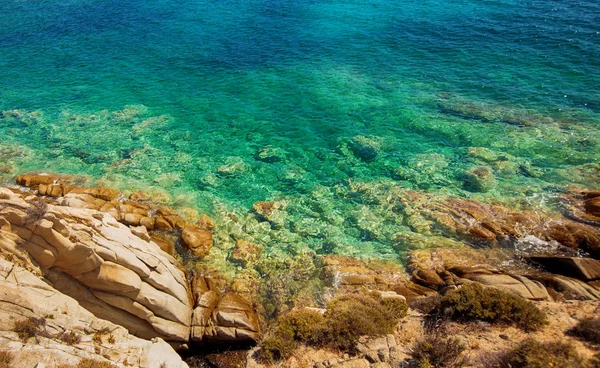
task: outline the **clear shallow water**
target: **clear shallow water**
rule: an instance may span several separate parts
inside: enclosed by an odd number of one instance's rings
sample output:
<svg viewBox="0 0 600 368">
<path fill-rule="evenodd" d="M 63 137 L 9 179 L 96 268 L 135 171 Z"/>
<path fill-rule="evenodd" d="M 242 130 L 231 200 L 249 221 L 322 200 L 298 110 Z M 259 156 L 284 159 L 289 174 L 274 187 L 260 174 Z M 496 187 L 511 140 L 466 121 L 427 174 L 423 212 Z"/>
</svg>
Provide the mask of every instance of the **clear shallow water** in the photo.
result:
<svg viewBox="0 0 600 368">
<path fill-rule="evenodd" d="M 266 244 L 274 251 L 289 252 L 289 245 L 325 252 L 392 258 L 398 255 L 397 234 L 415 231 L 386 202 L 384 193 L 393 187 L 424 190 L 491 201 L 498 200 L 520 206 L 551 207 L 553 195 L 571 184 L 597 188 L 600 160 L 600 4 L 595 1 L 418 1 L 163 1 L 6 1 L 0 3 L 0 136 L 1 164 L 15 167 L 11 175 L 31 169 L 83 174 L 124 190 L 143 189 L 162 194 L 167 202 L 211 214 L 222 227 L 217 246 L 225 255 L 232 234 Z M 280 227 L 266 228 L 245 216 L 254 201 L 281 200 L 287 204 Z M 465 172 L 477 166 L 489 166 L 496 180 L 484 192 L 468 184 Z M 471 147 L 491 149 L 478 154 Z"/>
</svg>

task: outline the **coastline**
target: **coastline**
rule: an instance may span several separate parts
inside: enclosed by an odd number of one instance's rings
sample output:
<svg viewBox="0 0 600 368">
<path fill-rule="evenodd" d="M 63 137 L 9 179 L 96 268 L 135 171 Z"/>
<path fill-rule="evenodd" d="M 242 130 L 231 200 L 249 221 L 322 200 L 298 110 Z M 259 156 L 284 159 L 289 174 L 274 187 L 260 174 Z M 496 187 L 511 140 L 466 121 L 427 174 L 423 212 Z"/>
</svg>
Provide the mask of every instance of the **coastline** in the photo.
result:
<svg viewBox="0 0 600 368">
<path fill-rule="evenodd" d="M 89 213 L 106 224 L 117 220 L 122 231 L 151 244 L 186 275 L 184 285 L 190 298 L 181 317 L 175 317 L 169 307 L 163 312 L 189 326 L 178 335 L 159 326 L 160 336 L 189 355 L 211 346 L 239 346 L 258 342 L 270 335 L 277 318 L 299 308 L 312 307 L 322 308 L 335 296 L 377 290 L 406 300 L 409 304 L 428 296 L 447 293 L 466 283 L 474 283 L 510 292 L 554 312 L 580 307 L 578 317 L 560 325 L 563 331 L 580 320 L 594 315 L 600 299 L 600 270 L 598 258 L 600 247 L 599 213 L 595 204 L 600 196 L 599 191 L 573 190 L 562 197 L 570 218 L 557 218 L 529 211 L 518 211 L 499 205 L 489 205 L 471 200 L 433 197 L 425 192 L 407 191 L 397 198 L 414 210 L 414 226 L 443 229 L 448 236 L 432 235 L 410 240 L 421 245 L 407 250 L 405 264 L 381 260 L 372 260 L 302 251 L 278 258 L 266 251 L 265 245 L 236 237 L 231 227 L 203 215 L 190 222 L 173 210 L 153 203 L 150 197 L 141 192 L 132 193 L 127 199 L 117 190 L 101 187 L 79 187 L 75 176 L 29 173 L 18 176 L 17 186 L 4 187 L 1 215 L 4 219 L 3 236 L 11 233 L 21 241 L 3 244 L 3 259 L 14 259 L 9 253 L 15 251 L 21 266 L 44 279 L 57 283 L 56 268 L 73 276 L 114 307 L 124 305 L 118 297 L 105 294 L 128 295 L 126 282 L 121 287 L 100 282 L 98 291 L 93 291 L 99 281 L 78 276 L 79 272 L 52 265 L 60 260 L 49 240 L 37 244 L 47 244 L 53 251 L 55 262 L 27 245 L 34 240 L 22 237 L 26 228 L 38 234 L 36 223 L 25 224 L 26 212 L 19 221 L 13 208 L 17 204 L 47 208 L 36 221 L 56 218 L 58 212 L 67 219 Z M 278 212 L 285 207 L 275 202 L 257 202 L 248 213 L 258 222 L 277 228 Z M 408 319 L 401 323 L 417 324 L 425 316 L 411 307 Z M 420 337 L 414 331 L 408 334 L 401 328 L 395 332 L 394 340 L 402 336 L 413 342 Z M 226 252 L 227 269 L 210 257 L 212 253 L 220 256 Z M 223 236 L 234 240 L 234 248 L 220 249 Z M 123 323 L 123 318 L 100 313 L 101 318 Z M 589 358 L 594 351 L 575 342 L 582 353 Z M 125 323 L 130 332 L 148 338 L 153 333 L 137 331 Z M 99 240 L 93 236 L 85 247 L 96 248 Z M 99 310 L 79 300 L 80 304 L 97 315 Z M 66 222 L 54 220 L 47 225 L 53 228 Z M 250 353 L 247 364 L 258 364 Z M 410 359 L 409 350 L 404 350 L 403 360 Z M 544 340 L 549 338 L 547 328 L 542 334 Z M 126 313 L 141 314 L 127 307 Z M 26 244 L 14 248 L 6 244 Z M 467 333 L 466 338 L 473 339 L 475 335 Z M 93 273 L 95 279 L 104 273 Z"/>
</svg>

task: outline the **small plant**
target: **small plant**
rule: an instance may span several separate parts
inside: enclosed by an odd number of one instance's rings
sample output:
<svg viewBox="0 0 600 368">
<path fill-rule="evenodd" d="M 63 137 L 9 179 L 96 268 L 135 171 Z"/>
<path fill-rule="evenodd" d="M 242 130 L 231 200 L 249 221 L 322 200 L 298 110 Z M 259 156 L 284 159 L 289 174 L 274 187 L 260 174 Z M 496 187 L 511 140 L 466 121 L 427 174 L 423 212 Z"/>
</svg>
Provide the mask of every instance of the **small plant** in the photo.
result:
<svg viewBox="0 0 600 368">
<path fill-rule="evenodd" d="M 85 358 L 80 361 L 76 368 L 117 368 L 116 366 L 109 362 L 100 361 L 87 358 Z"/>
<path fill-rule="evenodd" d="M 47 211 L 47 203 L 40 198 L 36 198 L 31 201 L 29 206 L 26 211 L 26 215 L 23 219 L 24 226 L 32 225 L 33 224 L 37 224 L 43 217 Z"/>
<path fill-rule="evenodd" d="M 95 343 L 102 344 L 102 339 L 103 335 L 98 333 L 97 331 L 93 336 L 93 340 Z"/>
<path fill-rule="evenodd" d="M 466 359 L 462 356 L 466 346 L 455 338 L 444 338 L 439 334 L 428 335 L 422 340 L 417 342 L 413 348 L 411 353 L 413 357 L 417 362 L 419 368 L 460 368 L 466 365 Z"/>
<path fill-rule="evenodd" d="M 499 368 L 535 368 L 558 367 L 581 368 L 587 367 L 584 363 L 584 359 L 578 355 L 573 345 L 566 343 L 559 342 L 541 343 L 529 337 L 521 343 L 517 348 L 509 352 L 499 359 L 495 366 Z"/>
<path fill-rule="evenodd" d="M 13 331 L 17 333 L 20 339 L 24 342 L 28 340 L 33 337 L 37 337 L 39 335 L 46 337 L 47 335 L 45 330 L 46 320 L 43 318 L 28 317 L 27 319 L 15 322 L 15 327 L 14 325 Z"/>
<path fill-rule="evenodd" d="M 582 320 L 574 327 L 568 331 L 571 335 L 579 337 L 586 341 L 597 344 L 600 344 L 600 318 L 587 318 Z"/>
<path fill-rule="evenodd" d="M 460 289 L 450 292 L 443 296 L 432 313 L 443 318 L 449 318 L 454 320 L 467 321 L 478 320 L 493 323 L 514 325 L 526 331 L 536 330 L 547 324 L 545 313 L 540 310 L 532 303 L 516 295 L 493 288 L 485 288 L 478 284 L 464 284 Z"/>
<path fill-rule="evenodd" d="M 0 351 L 0 368 L 8 368 L 10 364 L 14 359 L 14 355 L 10 352 L 6 351 Z"/>
<path fill-rule="evenodd" d="M 64 332 L 58 336 L 58 339 L 64 342 L 68 345 L 75 345 L 80 343 L 81 341 L 81 336 L 78 334 L 72 331 L 66 332 L 67 331 Z"/>
</svg>

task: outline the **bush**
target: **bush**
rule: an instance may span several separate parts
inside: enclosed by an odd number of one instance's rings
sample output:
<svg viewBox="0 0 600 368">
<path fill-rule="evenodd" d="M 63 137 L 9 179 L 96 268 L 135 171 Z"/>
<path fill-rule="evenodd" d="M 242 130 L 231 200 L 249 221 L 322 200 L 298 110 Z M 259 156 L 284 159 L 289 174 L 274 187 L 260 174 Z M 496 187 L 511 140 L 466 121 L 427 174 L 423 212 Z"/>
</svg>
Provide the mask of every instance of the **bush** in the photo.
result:
<svg viewBox="0 0 600 368">
<path fill-rule="evenodd" d="M 264 340 L 260 344 L 261 348 L 258 353 L 259 359 L 263 361 L 274 361 L 288 358 L 292 355 L 298 345 L 296 341 L 285 336 L 275 335 L 273 336 Z"/>
<path fill-rule="evenodd" d="M 326 346 L 342 349 L 350 349 L 359 337 L 365 335 L 373 336 L 391 333 L 398 321 L 406 315 L 408 308 L 404 300 L 390 298 L 382 300 L 377 292 L 369 295 L 351 294 L 344 295 L 332 300 L 328 305 L 327 311 L 324 316 L 315 311 L 307 310 L 300 310 L 291 312 L 279 318 L 278 327 L 272 337 L 263 340 L 259 354 L 259 358 L 263 360 L 273 360 L 286 359 L 293 353 L 299 342 L 311 345 Z"/>
<path fill-rule="evenodd" d="M 423 340 L 416 343 L 412 350 L 411 356 L 416 359 L 417 363 L 420 368 L 462 368 L 466 363 L 466 359 L 462 356 L 465 346 L 457 338 L 444 338 L 439 334 L 427 335 Z"/>
<path fill-rule="evenodd" d="M 589 342 L 593 343 L 600 344 L 600 318 L 587 318 L 582 320 L 574 327 L 568 331 L 572 335 L 577 336 Z"/>
<path fill-rule="evenodd" d="M 10 364 L 14 359 L 14 355 L 12 353 L 5 351 L 0 351 L 0 368 L 8 368 Z"/>
<path fill-rule="evenodd" d="M 354 294 L 347 294 L 332 300 L 328 305 L 327 311 L 325 315 L 326 322 L 321 331 L 321 338 L 318 342 L 323 345 L 327 345 L 344 350 L 351 348 L 356 340 L 363 335 L 373 336 L 392 333 L 395 326 L 400 319 L 393 315 L 384 306 L 382 301 L 366 295 Z"/>
<path fill-rule="evenodd" d="M 278 334 L 283 335 L 297 341 L 314 341 L 319 339 L 320 327 L 323 323 L 325 319 L 321 314 L 315 311 L 306 309 L 292 311 L 279 319 Z"/>
<path fill-rule="evenodd" d="M 525 331 L 536 330 L 547 324 L 545 313 L 538 309 L 533 303 L 513 294 L 493 288 L 485 288 L 478 284 L 464 284 L 460 289 L 450 292 L 441 298 L 440 302 L 433 312 L 443 318 L 449 318 L 454 320 L 467 321 L 477 320 L 495 323 L 515 325 Z"/>
<path fill-rule="evenodd" d="M 558 342 L 543 343 L 535 341 L 530 337 L 521 343 L 516 349 L 506 354 L 500 361 L 498 367 L 515 368 L 538 368 L 557 367 L 584 368 L 585 366 L 583 358 L 577 354 L 574 347 L 570 344 Z"/>
<path fill-rule="evenodd" d="M 25 320 L 15 322 L 14 326 L 13 331 L 17 333 L 20 339 L 24 342 L 33 337 L 37 337 L 39 335 L 47 337 L 47 334 L 45 330 L 46 320 L 43 318 L 39 318 L 31 317 Z"/>
</svg>

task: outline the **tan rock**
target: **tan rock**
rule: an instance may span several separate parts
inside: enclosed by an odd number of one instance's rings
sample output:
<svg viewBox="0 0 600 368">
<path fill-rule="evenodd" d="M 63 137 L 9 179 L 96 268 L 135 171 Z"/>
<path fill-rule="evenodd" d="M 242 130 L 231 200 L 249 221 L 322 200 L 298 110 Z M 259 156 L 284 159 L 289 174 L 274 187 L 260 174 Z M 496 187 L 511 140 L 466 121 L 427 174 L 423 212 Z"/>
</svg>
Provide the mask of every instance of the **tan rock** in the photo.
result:
<svg viewBox="0 0 600 368">
<path fill-rule="evenodd" d="M 206 230 L 194 225 L 188 225 L 183 228 L 181 237 L 183 245 L 187 247 L 194 255 L 198 257 L 202 257 L 206 256 L 209 252 L 213 245 L 212 237 L 212 233 L 208 230 Z"/>
<path fill-rule="evenodd" d="M 86 308 L 99 317 L 124 326 L 132 333 L 145 338 L 161 337 L 172 343 L 184 343 L 188 341 L 191 327 L 192 301 L 188 282 L 180 264 L 151 241 L 144 227 L 132 229 L 116 221 L 114 217 L 88 208 L 48 205 L 46 212 L 35 226 L 22 227 L 29 203 L 19 199 L 18 195 L 6 195 L 10 198 L 0 200 L 0 247 L 5 251 L 21 255 L 15 245 L 19 243 L 35 263 L 28 267 L 34 268 L 39 266 L 41 270 L 57 289 L 75 298 Z M 69 193 L 66 197 L 92 196 L 88 194 Z"/>
<path fill-rule="evenodd" d="M 202 228 L 210 231 L 214 230 L 214 229 L 216 225 L 213 219 L 211 219 L 208 215 L 204 214 L 203 213 L 197 223 L 198 226 Z"/>
<path fill-rule="evenodd" d="M 161 363 L 174 368 L 183 368 L 187 366 L 173 349 L 161 339 L 157 338 L 151 341 L 143 340 L 132 335 L 124 328 L 95 316 L 70 297 L 62 294 L 34 275 L 0 258 L 0 350 L 12 352 L 13 358 L 11 366 L 20 367 L 70 365 L 74 366 L 84 359 L 90 359 L 110 363 L 118 367 L 132 366 L 144 368 L 156 367 Z M 13 330 L 15 321 L 44 317 L 45 322 L 38 327 L 37 337 L 23 341 Z M 80 341 L 68 344 L 58 338 L 65 331 L 79 337 Z M 105 337 L 98 341 L 96 335 Z"/>
</svg>

